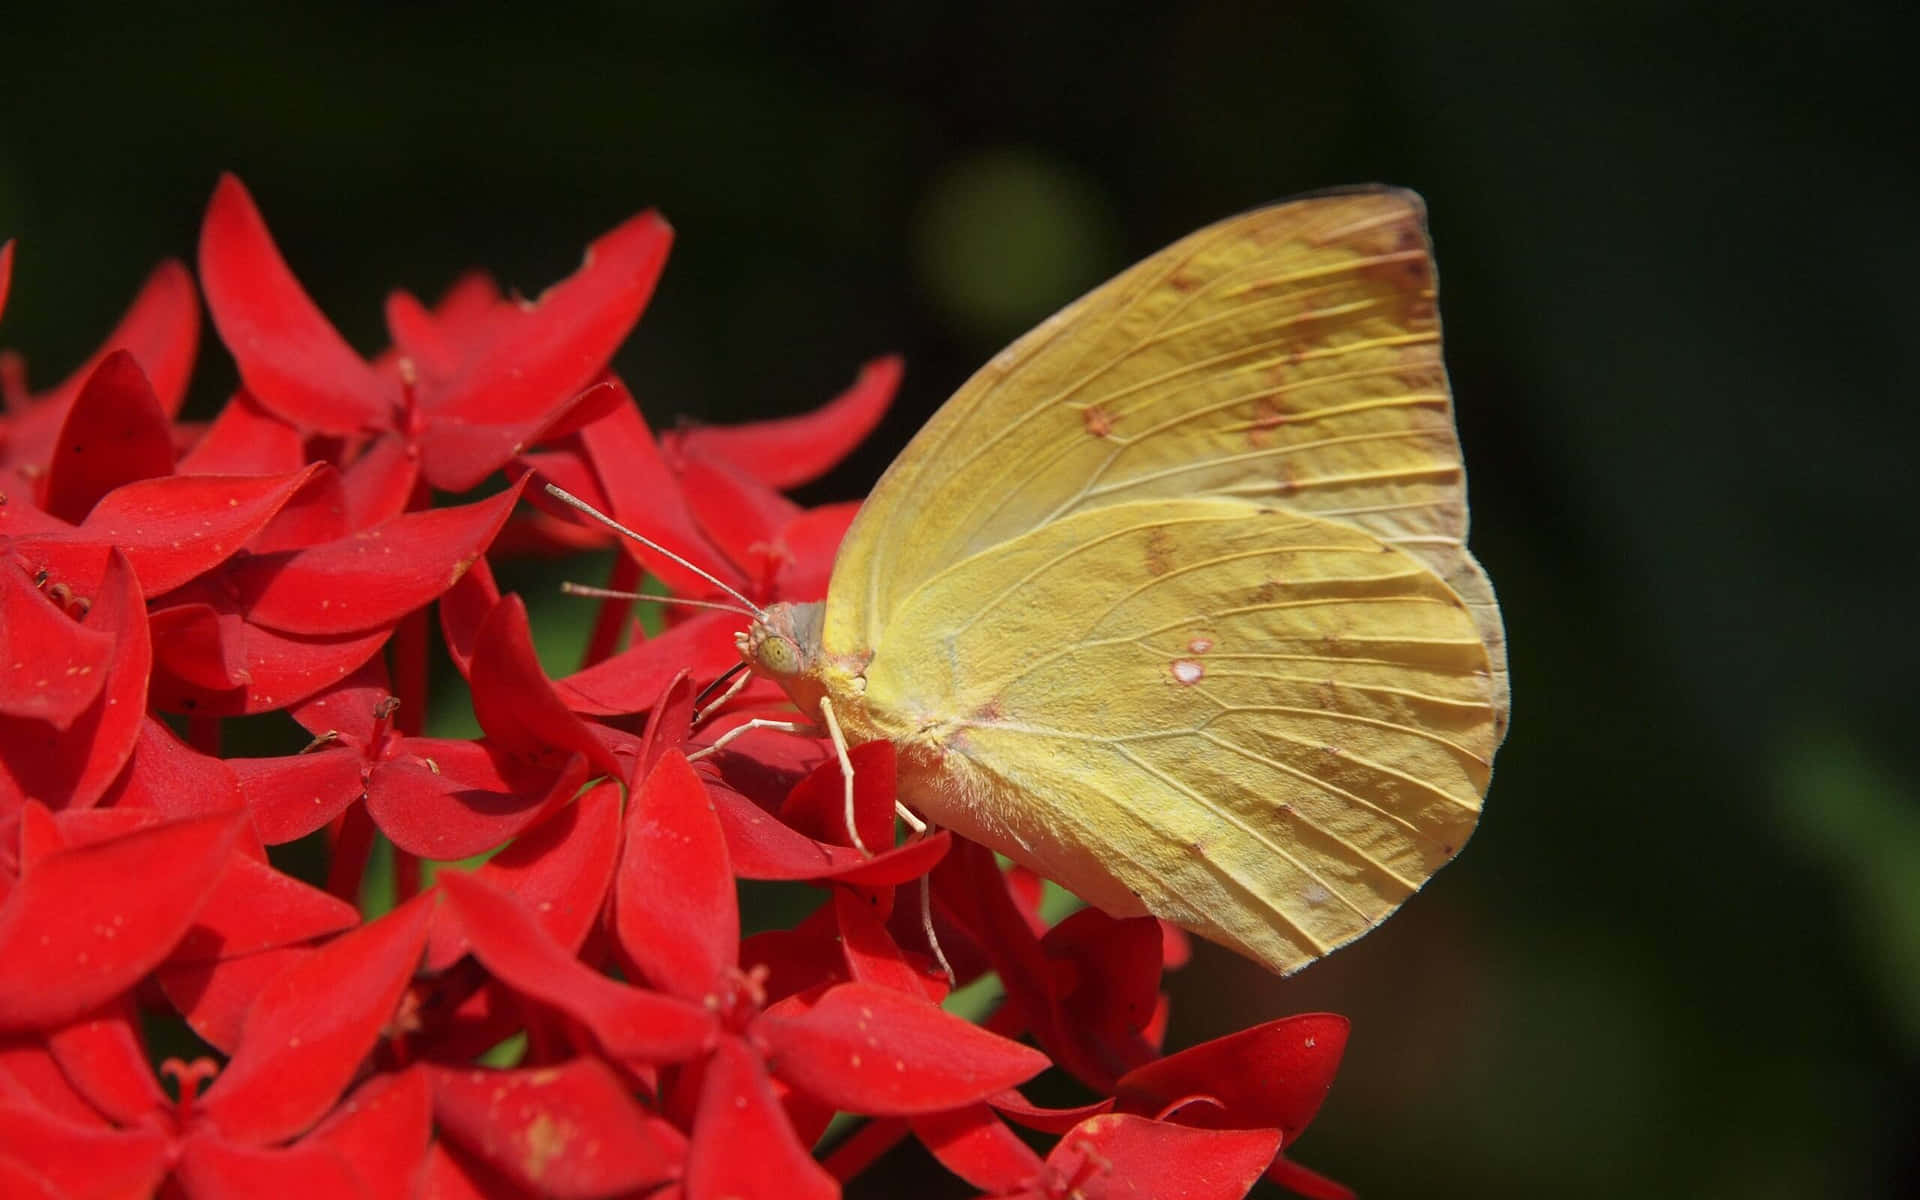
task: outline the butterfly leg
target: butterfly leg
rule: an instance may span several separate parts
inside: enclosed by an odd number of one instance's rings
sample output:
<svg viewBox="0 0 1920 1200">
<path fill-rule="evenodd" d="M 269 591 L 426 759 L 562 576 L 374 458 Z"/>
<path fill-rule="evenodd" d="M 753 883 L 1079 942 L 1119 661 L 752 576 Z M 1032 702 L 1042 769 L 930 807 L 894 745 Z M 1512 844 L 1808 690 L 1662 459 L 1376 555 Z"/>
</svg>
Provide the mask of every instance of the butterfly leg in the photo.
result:
<svg viewBox="0 0 1920 1200">
<path fill-rule="evenodd" d="M 938 965 L 946 976 L 951 988 L 957 988 L 959 984 L 956 974 L 945 954 L 935 930 L 933 919 L 930 876 L 923 874 L 919 881 L 920 914 L 922 929 Z"/>
<path fill-rule="evenodd" d="M 845 738 L 838 724 L 830 699 L 824 696 L 819 701 L 824 725 L 841 767 L 843 782 L 844 804 L 844 818 L 853 846 L 864 855 L 872 858 L 872 853 L 862 842 L 856 825 L 854 772 Z"/>
<path fill-rule="evenodd" d="M 811 737 L 819 737 L 822 731 L 811 723 L 754 718 L 726 732 L 709 745 L 686 755 L 690 762 L 711 755 L 746 733 L 756 729 L 769 729 Z"/>
</svg>

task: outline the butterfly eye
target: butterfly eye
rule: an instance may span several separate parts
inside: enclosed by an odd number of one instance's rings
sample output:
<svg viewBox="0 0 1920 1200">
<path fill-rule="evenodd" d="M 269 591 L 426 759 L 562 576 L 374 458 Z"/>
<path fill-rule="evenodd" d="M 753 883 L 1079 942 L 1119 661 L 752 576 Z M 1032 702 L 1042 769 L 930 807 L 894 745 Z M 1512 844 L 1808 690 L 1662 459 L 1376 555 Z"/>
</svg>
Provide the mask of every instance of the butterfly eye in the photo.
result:
<svg viewBox="0 0 1920 1200">
<path fill-rule="evenodd" d="M 777 676 L 797 674 L 803 667 L 802 656 L 798 645 L 787 637 L 775 635 L 767 637 L 761 642 L 756 655 L 758 665 L 768 672 Z"/>
</svg>

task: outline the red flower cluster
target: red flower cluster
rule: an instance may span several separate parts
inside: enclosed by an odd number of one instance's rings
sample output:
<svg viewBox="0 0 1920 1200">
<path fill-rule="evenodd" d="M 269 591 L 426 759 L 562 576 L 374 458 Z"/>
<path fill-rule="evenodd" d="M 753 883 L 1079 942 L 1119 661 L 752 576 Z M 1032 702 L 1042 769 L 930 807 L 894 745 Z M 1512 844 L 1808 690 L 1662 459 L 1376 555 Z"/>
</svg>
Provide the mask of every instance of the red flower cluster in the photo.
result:
<svg viewBox="0 0 1920 1200">
<path fill-rule="evenodd" d="M 568 551 L 605 536 L 539 505 L 527 477 L 548 477 L 759 600 L 819 598 L 852 505 L 802 510 L 777 492 L 828 469 L 874 425 L 897 386 L 897 361 L 871 363 L 844 395 L 803 418 L 654 438 L 607 362 L 648 303 L 672 236 L 657 215 L 639 215 L 590 245 L 583 267 L 532 302 L 504 297 L 484 275 L 461 280 L 432 308 L 399 291 L 385 305 L 394 348 L 369 361 L 354 353 L 300 289 L 243 186 L 229 177 L 216 188 L 200 238 L 199 286 L 244 386 L 203 428 L 177 421 L 200 334 L 194 281 L 178 262 L 157 269 L 101 352 L 55 389 L 33 393 L 17 358 L 0 361 L 7 411 L 0 435 L 0 1194 L 87 1196 L 828 1196 L 907 1136 L 986 1195 L 1241 1197 L 1263 1174 L 1312 1197 L 1348 1193 L 1282 1157 L 1328 1089 L 1346 1037 L 1341 1017 L 1301 1015 L 1164 1057 L 1161 972 L 1185 958 L 1178 933 L 1085 910 L 1047 927 L 1036 879 L 943 832 L 895 844 L 892 747 L 858 747 L 856 819 L 865 854 L 845 826 L 837 770 L 817 744 L 760 730 L 691 765 L 688 752 L 781 699 L 761 683 L 695 725 L 692 691 L 734 662 L 735 615 L 702 611 L 628 647 L 629 603 L 605 601 L 583 670 L 553 681 L 537 661 L 522 601 L 497 590 L 486 555 Z M 470 690 L 479 739 L 423 736 L 434 609 L 441 643 Z M 820 901 L 796 926 L 742 935 L 738 880 L 805 881 Z M 222 721 L 271 712 L 293 738 L 279 757 L 221 757 Z M 650 551 L 626 546 L 610 583 L 626 589 L 650 571 L 680 595 L 703 597 L 712 586 Z M 1006 997 L 980 1025 L 943 1008 L 949 989 L 994 973 Z M 311 884 L 281 871 L 267 848 L 322 840 L 331 867 Z M 375 849 L 391 854 L 392 910 L 368 920 L 357 905 Z M 1094 1098 L 1076 1108 L 1043 1107 L 1017 1089 L 1045 1074 L 1046 1095 Z M 510 483 L 462 504 L 435 501 L 504 476 Z M 0 248 L 0 309 L 11 277 L 12 243 Z"/>
</svg>

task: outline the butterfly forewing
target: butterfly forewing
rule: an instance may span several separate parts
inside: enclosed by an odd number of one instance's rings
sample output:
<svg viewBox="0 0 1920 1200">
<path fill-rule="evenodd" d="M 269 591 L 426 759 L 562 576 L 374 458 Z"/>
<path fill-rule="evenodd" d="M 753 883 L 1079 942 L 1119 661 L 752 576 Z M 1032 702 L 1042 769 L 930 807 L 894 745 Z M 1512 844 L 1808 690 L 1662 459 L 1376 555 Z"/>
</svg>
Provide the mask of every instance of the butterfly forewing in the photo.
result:
<svg viewBox="0 0 1920 1200">
<path fill-rule="evenodd" d="M 1423 559 L 1467 598 L 1493 654 L 1497 684 L 1504 686 L 1504 655 L 1490 589 L 1464 549 L 1467 521 L 1463 473 L 1441 354 L 1432 265 L 1421 203 L 1409 192 L 1377 189 L 1296 201 L 1232 218 L 1181 240 L 1083 298 L 1016 343 L 970 380 L 927 426 L 876 488 L 837 561 L 825 632 L 829 649 L 857 654 L 877 648 L 901 599 L 941 567 L 1071 513 L 1135 500 L 1211 496 L 1254 499 L 1351 522 Z"/>
</svg>

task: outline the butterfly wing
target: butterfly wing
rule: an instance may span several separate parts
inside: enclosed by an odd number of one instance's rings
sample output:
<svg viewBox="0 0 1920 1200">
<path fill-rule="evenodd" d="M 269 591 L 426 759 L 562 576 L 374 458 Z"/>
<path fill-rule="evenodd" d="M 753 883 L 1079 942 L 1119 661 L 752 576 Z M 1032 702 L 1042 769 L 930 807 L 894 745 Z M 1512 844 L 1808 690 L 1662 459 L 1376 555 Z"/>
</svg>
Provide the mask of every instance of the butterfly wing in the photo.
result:
<svg viewBox="0 0 1920 1200">
<path fill-rule="evenodd" d="M 1505 713 L 1505 662 L 1499 614 L 1485 576 L 1467 553 L 1465 483 L 1441 353 L 1433 268 L 1420 199 L 1404 190 L 1372 189 L 1297 200 L 1235 217 L 1201 230 L 1142 262 L 1060 312 L 987 364 L 938 412 L 875 487 L 836 559 L 823 633 L 827 650 L 859 660 L 882 645 L 903 598 L 948 564 L 1075 513 L 1137 500 L 1215 496 L 1258 500 L 1353 524 L 1421 559 L 1467 600 L 1490 652 L 1501 722 Z"/>
<path fill-rule="evenodd" d="M 946 568 L 894 605 L 881 648 L 866 668 L 865 710 L 899 746 L 902 788 L 936 820 L 1026 863 L 1116 915 L 1149 911 L 1289 972 L 1357 936 L 1385 917 L 1458 850 L 1475 825 L 1497 737 L 1489 657 L 1470 610 L 1422 561 L 1354 526 L 1239 500 L 1177 500 L 1116 504 L 1066 516 Z"/>
</svg>

